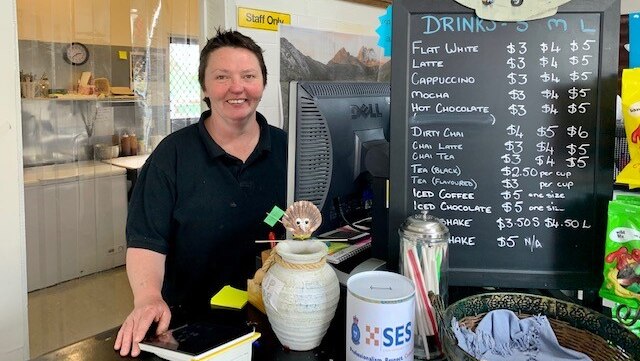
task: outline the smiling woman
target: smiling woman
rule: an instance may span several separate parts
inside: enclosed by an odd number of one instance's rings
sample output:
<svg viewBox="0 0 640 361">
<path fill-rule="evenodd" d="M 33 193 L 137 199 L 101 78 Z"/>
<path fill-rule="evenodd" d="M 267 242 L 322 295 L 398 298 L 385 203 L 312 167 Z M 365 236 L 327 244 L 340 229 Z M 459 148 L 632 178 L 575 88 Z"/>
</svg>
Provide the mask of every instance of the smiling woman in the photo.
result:
<svg viewBox="0 0 640 361">
<path fill-rule="evenodd" d="M 253 241 L 264 238 L 271 229 L 261 221 L 274 205 L 284 208 L 286 173 L 286 133 L 268 124 L 266 118 L 256 111 L 264 90 L 267 72 L 261 48 L 250 38 L 236 31 L 218 30 L 216 36 L 208 40 L 201 51 L 198 78 L 209 109 L 202 113 L 199 122 L 168 135 L 151 154 L 142 169 L 131 197 L 127 226 L 127 270 L 135 300 L 135 307 L 120 329 L 114 346 L 122 356 L 140 354 L 135 335 L 146 333 L 152 320 L 158 320 L 157 332 L 166 331 L 171 315 L 170 306 L 179 306 L 188 310 L 208 309 L 210 296 L 227 284 L 237 288 L 245 287 L 247 278 L 255 272 L 255 256 L 260 250 Z M 153 203 L 153 209 L 144 206 Z"/>
</svg>

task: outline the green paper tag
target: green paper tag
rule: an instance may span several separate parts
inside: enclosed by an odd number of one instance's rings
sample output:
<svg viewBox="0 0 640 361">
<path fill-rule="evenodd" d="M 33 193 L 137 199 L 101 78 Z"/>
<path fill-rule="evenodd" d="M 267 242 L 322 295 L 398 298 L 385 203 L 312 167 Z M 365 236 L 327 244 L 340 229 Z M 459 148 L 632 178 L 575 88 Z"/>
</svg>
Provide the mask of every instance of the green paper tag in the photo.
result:
<svg viewBox="0 0 640 361">
<path fill-rule="evenodd" d="M 284 214 L 284 211 L 277 206 L 274 206 L 272 210 L 268 213 L 266 218 L 264 220 L 265 223 L 272 227 L 273 227 Z"/>
</svg>

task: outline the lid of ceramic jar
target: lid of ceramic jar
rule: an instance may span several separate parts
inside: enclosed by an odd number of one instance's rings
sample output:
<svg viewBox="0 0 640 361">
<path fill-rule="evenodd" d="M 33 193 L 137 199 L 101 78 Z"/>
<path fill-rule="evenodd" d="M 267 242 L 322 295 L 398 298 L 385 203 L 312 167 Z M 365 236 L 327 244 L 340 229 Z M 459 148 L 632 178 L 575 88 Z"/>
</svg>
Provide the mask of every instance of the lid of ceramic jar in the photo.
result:
<svg viewBox="0 0 640 361">
<path fill-rule="evenodd" d="M 400 228 L 399 233 L 401 237 L 411 240 L 444 241 L 448 241 L 450 236 L 448 228 L 437 218 L 431 215 L 425 209 L 421 213 L 413 215 L 407 218 Z"/>
</svg>

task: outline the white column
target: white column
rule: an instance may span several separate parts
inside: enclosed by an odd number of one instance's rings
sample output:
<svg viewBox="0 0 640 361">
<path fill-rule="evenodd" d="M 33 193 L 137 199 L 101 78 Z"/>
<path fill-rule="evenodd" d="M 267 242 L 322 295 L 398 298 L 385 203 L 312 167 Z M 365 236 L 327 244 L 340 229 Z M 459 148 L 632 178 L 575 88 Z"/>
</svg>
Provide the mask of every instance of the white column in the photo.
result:
<svg viewBox="0 0 640 361">
<path fill-rule="evenodd" d="M 199 41 L 200 49 L 202 49 L 206 43 L 208 39 L 214 37 L 218 27 L 223 28 L 227 28 L 225 21 L 226 17 L 225 9 L 226 7 L 225 0 L 199 0 L 200 27 L 199 36 Z M 203 112 L 207 107 L 204 102 L 201 102 L 201 108 Z M 201 94 L 201 98 L 205 97 Z"/>
<path fill-rule="evenodd" d="M 226 23 L 226 9 L 227 5 L 225 0 L 199 0 L 199 13 L 201 14 L 200 23 L 200 43 L 201 47 L 205 44 L 207 40 L 215 35 L 215 31 L 218 27 L 227 28 Z"/>
<path fill-rule="evenodd" d="M 22 165 L 21 118 L 20 110 L 19 75 L 16 0 L 0 1 L 0 43 L 4 56 L 0 58 L 0 79 L 3 79 L 3 84 L 0 88 L 0 108 L 3 112 L 0 120 L 0 198 L 2 205 L 0 209 L 0 228 L 2 232 L 0 243 L 0 254 L 2 258 L 0 265 L 0 294 L 0 347 L 0 360 L 25 360 L 29 358 L 26 269 L 26 249 L 24 215 L 24 194 Z"/>
</svg>

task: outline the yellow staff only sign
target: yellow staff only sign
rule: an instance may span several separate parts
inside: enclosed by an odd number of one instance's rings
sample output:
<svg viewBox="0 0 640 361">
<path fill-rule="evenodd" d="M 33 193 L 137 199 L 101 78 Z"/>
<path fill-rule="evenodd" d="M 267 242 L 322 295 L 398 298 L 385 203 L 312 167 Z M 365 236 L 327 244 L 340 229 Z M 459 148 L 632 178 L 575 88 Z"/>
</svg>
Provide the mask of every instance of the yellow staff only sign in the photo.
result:
<svg viewBox="0 0 640 361">
<path fill-rule="evenodd" d="M 277 31 L 278 27 L 278 24 L 291 24 L 291 18 L 290 14 L 280 13 L 261 10 L 239 7 L 238 8 L 238 26 L 242 27 Z"/>
</svg>

